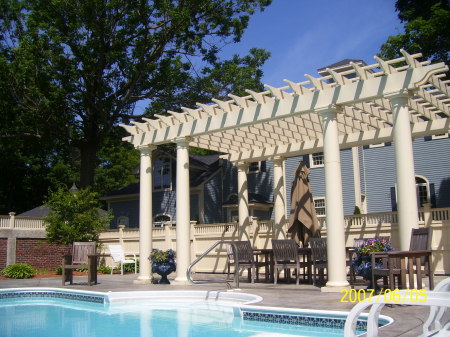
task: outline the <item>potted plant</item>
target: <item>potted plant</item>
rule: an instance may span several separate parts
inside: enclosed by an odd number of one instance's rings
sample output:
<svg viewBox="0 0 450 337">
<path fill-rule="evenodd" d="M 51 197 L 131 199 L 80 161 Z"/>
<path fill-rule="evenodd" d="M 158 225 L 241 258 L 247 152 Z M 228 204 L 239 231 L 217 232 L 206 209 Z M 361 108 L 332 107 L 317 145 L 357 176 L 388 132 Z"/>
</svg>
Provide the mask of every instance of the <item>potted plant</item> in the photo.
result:
<svg viewBox="0 0 450 337">
<path fill-rule="evenodd" d="M 152 262 L 152 272 L 159 274 L 161 278 L 158 283 L 161 284 L 170 284 L 170 283 L 167 277 L 170 273 L 176 270 L 176 263 L 175 261 L 176 253 L 171 249 L 165 251 L 157 249 L 153 249 L 148 259 Z"/>
<path fill-rule="evenodd" d="M 370 239 L 366 240 L 363 244 L 355 249 L 356 256 L 352 262 L 352 267 L 356 275 L 362 276 L 366 280 L 372 281 L 372 275 L 371 252 L 383 252 L 392 251 L 391 243 L 386 239 L 381 239 Z M 381 267 L 381 261 L 375 261 L 375 267 Z M 372 289 L 373 285 L 369 283 L 368 289 Z"/>
</svg>

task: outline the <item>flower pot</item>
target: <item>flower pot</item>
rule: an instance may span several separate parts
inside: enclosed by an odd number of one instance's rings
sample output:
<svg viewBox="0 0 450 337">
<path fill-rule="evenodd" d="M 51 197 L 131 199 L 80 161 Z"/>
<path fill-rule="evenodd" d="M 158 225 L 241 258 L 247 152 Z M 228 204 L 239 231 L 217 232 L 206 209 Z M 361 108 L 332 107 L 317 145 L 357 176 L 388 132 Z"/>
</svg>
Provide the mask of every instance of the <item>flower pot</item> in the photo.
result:
<svg viewBox="0 0 450 337">
<path fill-rule="evenodd" d="M 176 270 L 176 265 L 174 261 L 170 261 L 166 262 L 157 262 L 152 264 L 152 272 L 158 274 L 162 277 L 161 278 L 158 283 L 159 284 L 170 284 L 170 283 L 167 277 L 170 273 Z"/>
</svg>

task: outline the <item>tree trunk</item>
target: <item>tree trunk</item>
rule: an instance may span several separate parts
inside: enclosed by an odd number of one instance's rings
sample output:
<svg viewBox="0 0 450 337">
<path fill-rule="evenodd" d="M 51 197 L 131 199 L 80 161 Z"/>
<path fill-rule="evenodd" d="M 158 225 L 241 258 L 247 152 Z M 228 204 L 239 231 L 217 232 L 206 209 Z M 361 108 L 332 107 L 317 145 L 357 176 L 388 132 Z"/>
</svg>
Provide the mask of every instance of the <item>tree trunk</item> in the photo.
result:
<svg viewBox="0 0 450 337">
<path fill-rule="evenodd" d="M 81 162 L 80 165 L 80 188 L 85 188 L 93 185 L 95 176 L 95 171 L 97 164 L 97 154 L 99 146 L 99 141 L 92 141 L 81 144 L 80 149 Z"/>
</svg>

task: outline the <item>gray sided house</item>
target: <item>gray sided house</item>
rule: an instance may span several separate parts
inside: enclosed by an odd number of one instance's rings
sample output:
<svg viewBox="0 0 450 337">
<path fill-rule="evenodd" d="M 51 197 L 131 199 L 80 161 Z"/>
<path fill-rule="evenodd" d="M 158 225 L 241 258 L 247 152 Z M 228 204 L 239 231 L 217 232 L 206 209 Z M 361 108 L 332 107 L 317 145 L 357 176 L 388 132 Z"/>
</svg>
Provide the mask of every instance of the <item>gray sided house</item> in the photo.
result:
<svg viewBox="0 0 450 337">
<path fill-rule="evenodd" d="M 229 162 L 219 158 L 219 155 L 200 156 L 191 154 L 189 159 L 190 169 L 190 213 L 191 221 L 196 221 L 200 223 L 216 223 L 236 220 L 238 214 L 237 195 L 237 181 L 236 168 Z M 176 224 L 176 155 L 169 151 L 156 150 L 153 159 L 153 220 L 155 227 L 167 223 Z M 273 197 L 272 184 L 272 162 L 257 162 L 250 165 L 248 179 L 249 189 L 250 215 L 263 219 L 270 219 L 272 214 Z M 110 227 L 114 229 L 121 225 L 131 228 L 139 228 L 139 182 L 137 182 L 114 191 L 101 198 L 108 203 L 108 207 L 112 212 L 114 217 Z"/>
<path fill-rule="evenodd" d="M 397 210 L 396 178 L 394 154 L 394 143 L 386 143 L 373 146 L 366 146 L 355 149 L 340 150 L 343 190 L 344 212 L 347 216 L 354 213 L 355 205 L 359 207 L 362 213 L 388 212 Z M 413 141 L 414 161 L 416 180 L 416 190 L 419 209 L 427 202 L 434 208 L 450 207 L 450 143 L 449 134 L 444 134 L 439 136 L 418 138 Z M 310 168 L 310 182 L 318 216 L 325 215 L 325 183 L 322 153 L 287 158 L 285 166 L 286 176 L 285 178 L 288 214 L 291 197 L 290 189 L 299 160 L 304 161 Z"/>
</svg>

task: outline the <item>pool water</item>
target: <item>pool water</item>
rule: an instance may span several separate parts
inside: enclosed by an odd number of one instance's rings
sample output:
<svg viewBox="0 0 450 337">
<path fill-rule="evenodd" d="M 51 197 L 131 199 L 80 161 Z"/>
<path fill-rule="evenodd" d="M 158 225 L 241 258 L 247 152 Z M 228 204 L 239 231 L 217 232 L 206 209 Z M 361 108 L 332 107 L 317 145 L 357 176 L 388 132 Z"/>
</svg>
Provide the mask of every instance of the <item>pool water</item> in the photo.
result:
<svg viewBox="0 0 450 337">
<path fill-rule="evenodd" d="M 330 327 L 316 327 L 308 325 L 269 322 L 251 319 L 253 313 L 249 313 L 250 319 L 242 319 L 239 307 L 227 305 L 183 301 L 179 303 L 169 302 L 150 303 L 142 301 L 138 305 L 130 302 L 119 304 L 97 303 L 59 298 L 20 297 L 0 299 L 0 337 L 61 337 L 80 337 L 84 336 L 95 337 L 156 337 L 186 337 L 190 336 L 201 337 L 252 336 L 257 337 L 268 336 L 343 336 L 343 329 Z"/>
</svg>

